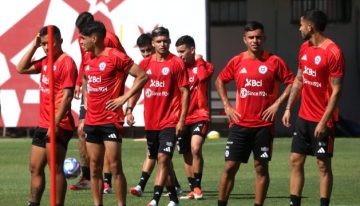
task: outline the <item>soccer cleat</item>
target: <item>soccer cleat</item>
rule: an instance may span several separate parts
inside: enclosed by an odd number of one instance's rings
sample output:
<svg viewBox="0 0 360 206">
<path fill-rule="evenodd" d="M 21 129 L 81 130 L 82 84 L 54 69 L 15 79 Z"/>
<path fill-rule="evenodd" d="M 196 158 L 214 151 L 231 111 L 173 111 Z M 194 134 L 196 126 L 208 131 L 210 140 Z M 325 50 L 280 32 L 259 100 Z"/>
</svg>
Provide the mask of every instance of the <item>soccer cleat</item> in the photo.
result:
<svg viewBox="0 0 360 206">
<path fill-rule="evenodd" d="M 143 192 L 142 193 L 142 189 L 141 186 L 137 185 L 137 186 L 130 188 L 129 192 L 133 195 L 139 197 L 141 197 Z"/>
<path fill-rule="evenodd" d="M 195 187 L 193 193 L 194 197 L 196 200 L 203 199 L 203 195 L 201 189 L 199 187 Z"/>
<path fill-rule="evenodd" d="M 104 182 L 104 186 L 103 193 L 106 194 L 111 194 L 112 193 L 112 189 L 110 185 L 106 182 Z"/>
<path fill-rule="evenodd" d="M 168 205 L 166 206 L 180 206 L 180 204 L 178 203 L 173 202 L 175 201 L 170 201 Z"/>
<path fill-rule="evenodd" d="M 150 200 L 152 201 L 148 203 L 147 206 L 157 206 L 157 204 L 155 200 L 153 199 L 154 200 Z"/>
<path fill-rule="evenodd" d="M 181 196 L 180 199 L 194 199 L 194 192 L 193 191 L 189 192 L 186 196 Z"/>
<path fill-rule="evenodd" d="M 75 184 L 70 185 L 69 188 L 71 190 L 79 190 L 90 189 L 90 181 L 88 180 L 83 176 L 82 176 L 79 181 L 80 182 L 78 182 Z"/>
</svg>

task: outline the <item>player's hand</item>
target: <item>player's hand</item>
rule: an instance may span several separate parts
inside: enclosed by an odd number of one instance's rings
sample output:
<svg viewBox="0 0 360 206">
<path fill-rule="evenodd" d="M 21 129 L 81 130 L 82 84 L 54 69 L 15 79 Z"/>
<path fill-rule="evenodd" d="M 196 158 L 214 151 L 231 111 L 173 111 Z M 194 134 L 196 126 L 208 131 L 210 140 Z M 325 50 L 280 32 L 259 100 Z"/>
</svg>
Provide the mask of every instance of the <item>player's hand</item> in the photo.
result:
<svg viewBox="0 0 360 206">
<path fill-rule="evenodd" d="M 35 38 L 33 42 L 33 46 L 36 48 L 40 47 L 41 43 L 41 38 L 39 33 L 38 33 Z"/>
<path fill-rule="evenodd" d="M 326 132 L 327 128 L 325 123 L 319 122 L 316 127 L 314 133 L 315 138 L 319 138 L 318 139 L 323 137 Z"/>
<path fill-rule="evenodd" d="M 227 116 L 231 121 L 235 122 L 239 122 L 241 117 L 241 113 L 240 115 L 233 107 L 229 105 L 230 106 L 225 106 L 225 112 Z"/>
<path fill-rule="evenodd" d="M 179 121 L 176 126 L 176 137 L 177 137 L 181 136 L 185 128 L 185 125 L 183 121 Z"/>
<path fill-rule="evenodd" d="M 195 56 L 195 60 L 197 60 L 202 58 L 204 57 L 200 54 L 196 54 Z"/>
<path fill-rule="evenodd" d="M 275 103 L 273 104 L 264 111 L 261 115 L 263 120 L 268 121 L 274 121 L 276 113 L 277 113 L 279 106 L 277 103 Z"/>
<path fill-rule="evenodd" d="M 122 106 L 125 103 L 125 99 L 124 101 L 123 96 L 121 96 L 115 99 L 112 99 L 107 102 L 106 101 L 106 105 L 105 109 L 107 110 L 109 110 L 113 111 Z"/>
<path fill-rule="evenodd" d="M 126 115 L 127 123 L 129 126 L 133 126 L 135 123 L 134 118 L 134 114 L 133 116 L 132 112 L 127 112 Z"/>
<path fill-rule="evenodd" d="M 80 99 L 80 95 L 82 94 L 82 90 L 80 86 L 76 85 L 74 91 L 74 98 L 76 99 Z"/>
<path fill-rule="evenodd" d="M 290 121 L 290 119 L 291 113 L 289 109 L 286 109 L 282 118 L 282 122 L 284 126 L 289 128 L 291 126 Z"/>
</svg>

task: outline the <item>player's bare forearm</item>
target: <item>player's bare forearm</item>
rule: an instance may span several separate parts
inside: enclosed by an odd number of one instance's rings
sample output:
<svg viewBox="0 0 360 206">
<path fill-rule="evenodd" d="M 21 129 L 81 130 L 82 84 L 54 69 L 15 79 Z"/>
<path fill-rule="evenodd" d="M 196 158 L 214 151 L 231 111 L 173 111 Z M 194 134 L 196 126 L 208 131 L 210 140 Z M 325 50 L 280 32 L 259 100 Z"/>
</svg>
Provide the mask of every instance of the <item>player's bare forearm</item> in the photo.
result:
<svg viewBox="0 0 360 206">
<path fill-rule="evenodd" d="M 188 110 L 189 103 L 190 97 L 190 92 L 188 86 L 184 86 L 186 87 L 181 87 L 180 89 L 182 97 L 181 100 L 181 112 L 179 121 L 184 122 L 185 122 L 185 120 Z"/>
<path fill-rule="evenodd" d="M 342 78 L 336 78 L 332 77 L 330 81 L 331 84 L 333 89 L 324 113 L 320 122 L 321 123 L 326 124 L 332 117 L 333 113 L 335 110 L 339 99 L 341 95 L 342 89 Z"/>
<path fill-rule="evenodd" d="M 63 97 L 58 107 L 58 109 L 55 115 L 55 125 L 58 126 L 59 122 L 65 117 L 66 113 L 71 107 L 71 103 L 73 96 L 74 89 L 72 88 L 67 88 L 63 89 Z"/>
<path fill-rule="evenodd" d="M 29 49 L 24 55 L 19 62 L 16 68 L 17 72 L 21 74 L 32 74 L 36 73 L 35 67 L 34 69 L 32 66 L 32 58 L 40 44 L 40 37 L 38 36 L 37 35 L 32 45 Z"/>
<path fill-rule="evenodd" d="M 224 106 L 224 107 L 231 106 L 230 102 L 227 95 L 227 92 L 224 82 L 218 78 L 217 78 L 215 82 L 215 86 L 218 94 Z"/>
<path fill-rule="evenodd" d="M 302 74 L 302 70 L 298 70 L 297 76 L 296 77 L 291 87 L 290 94 L 289 93 L 288 101 L 286 107 L 287 110 L 290 110 L 298 95 L 301 90 L 303 85 L 302 81 L 303 79 Z"/>
<path fill-rule="evenodd" d="M 137 93 L 141 91 L 141 90 L 149 79 L 148 75 L 146 74 L 144 70 L 137 65 L 135 64 L 133 64 L 129 70 L 129 74 L 135 77 L 134 83 L 128 92 L 124 94 L 125 98 L 126 102 L 127 101 L 133 96 Z"/>
</svg>

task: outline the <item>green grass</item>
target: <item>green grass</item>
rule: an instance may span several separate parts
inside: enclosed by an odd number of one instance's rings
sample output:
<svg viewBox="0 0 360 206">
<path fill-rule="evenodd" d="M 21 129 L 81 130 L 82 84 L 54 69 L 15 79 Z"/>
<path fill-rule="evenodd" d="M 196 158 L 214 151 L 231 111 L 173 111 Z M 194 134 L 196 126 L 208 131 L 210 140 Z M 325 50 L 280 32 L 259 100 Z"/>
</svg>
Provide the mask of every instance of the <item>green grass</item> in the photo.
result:
<svg viewBox="0 0 360 206">
<path fill-rule="evenodd" d="M 31 139 L 0 139 L 0 205 L 22 206 L 26 204 L 29 192 L 29 185 L 30 179 L 28 170 L 29 152 Z M 360 186 L 359 180 L 360 176 L 360 138 L 337 138 L 335 145 L 335 155 L 333 159 L 334 185 L 331 205 L 352 206 L 359 205 L 360 200 L 359 196 Z M 203 151 L 205 159 L 205 166 L 202 186 L 204 191 L 205 200 L 198 201 L 192 200 L 182 200 L 181 205 L 186 206 L 200 205 L 209 206 L 216 205 L 217 199 L 218 182 L 224 165 L 224 149 L 226 140 L 222 138 L 217 140 L 206 140 Z M 270 164 L 271 181 L 267 199 L 265 203 L 269 206 L 279 206 L 288 205 L 289 166 L 288 162 L 290 146 L 290 138 L 279 138 L 275 140 L 273 159 Z M 243 205 L 253 205 L 254 193 L 254 173 L 252 161 L 250 163 L 242 165 L 237 175 L 234 189 L 230 197 L 228 206 Z M 136 185 L 140 174 L 145 151 L 145 142 L 136 142 L 130 139 L 125 139 L 123 146 L 123 158 L 128 187 Z M 314 157 L 308 157 L 306 167 L 306 177 L 302 201 L 304 206 L 313 206 L 319 205 L 319 180 Z M 93 205 L 90 191 L 71 191 L 67 190 L 66 205 L 77 206 Z M 152 196 L 153 180 L 153 175 L 148 183 L 144 197 L 138 198 L 128 195 L 127 205 L 131 206 L 146 205 Z M 183 189 L 188 189 L 187 182 L 182 166 L 182 157 L 176 153 L 174 160 L 176 172 Z M 69 144 L 68 156 L 72 156 L 78 158 L 77 139 L 72 139 Z M 115 205 L 114 194 L 104 195 L 104 205 Z M 43 196 L 42 205 L 49 205 L 49 184 Z M 160 206 L 167 205 L 168 197 L 162 197 Z M 77 180 L 69 180 L 68 184 L 73 183 Z"/>
</svg>

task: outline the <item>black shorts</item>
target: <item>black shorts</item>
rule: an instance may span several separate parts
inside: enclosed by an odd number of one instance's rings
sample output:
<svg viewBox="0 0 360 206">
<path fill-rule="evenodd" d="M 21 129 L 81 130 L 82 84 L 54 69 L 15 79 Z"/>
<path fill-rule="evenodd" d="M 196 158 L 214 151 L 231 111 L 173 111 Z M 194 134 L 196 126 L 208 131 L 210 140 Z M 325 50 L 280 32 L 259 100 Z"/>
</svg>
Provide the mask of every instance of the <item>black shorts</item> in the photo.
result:
<svg viewBox="0 0 360 206">
<path fill-rule="evenodd" d="M 32 145 L 34 145 L 45 148 L 46 147 L 46 143 L 50 143 L 50 139 L 48 135 L 47 134 L 48 129 L 47 128 L 43 128 L 37 127 L 35 130 L 32 141 Z M 67 150 L 68 144 L 73 135 L 73 131 L 69 130 L 64 130 L 66 129 L 59 128 L 58 130 L 58 134 L 55 138 L 57 143 L 61 145 Z"/>
<path fill-rule="evenodd" d="M 233 125 L 230 129 L 225 151 L 225 161 L 231 160 L 232 161 L 247 163 L 250 156 L 251 150 L 255 160 L 264 161 L 270 161 L 272 156 L 272 149 L 274 134 L 274 128 L 273 126 L 254 128 L 245 127 L 237 125 Z"/>
<path fill-rule="evenodd" d="M 201 121 L 190 125 L 188 125 L 185 127 L 185 131 L 183 133 L 179 138 L 178 136 L 177 146 L 179 153 L 182 154 L 186 153 L 191 152 L 191 140 L 193 135 L 197 135 L 201 136 L 204 141 L 208 130 L 209 124 L 209 122 L 207 121 Z"/>
<path fill-rule="evenodd" d="M 149 130 L 145 131 L 146 133 L 147 145 L 149 153 L 149 159 L 157 159 L 158 153 L 164 153 L 172 157 L 173 154 L 176 141 L 176 131 L 174 127 L 170 128 L 166 128 L 162 130 Z"/>
<path fill-rule="evenodd" d="M 103 144 L 104 141 L 112 141 L 121 143 L 122 141 L 122 137 L 124 133 L 124 129 L 122 123 L 118 123 L 114 124 L 94 125 L 85 125 L 84 128 L 86 142 L 94 143 L 99 144 Z"/>
<path fill-rule="evenodd" d="M 295 131 L 293 135 L 291 150 L 292 153 L 297 153 L 306 155 L 310 155 L 318 157 L 333 157 L 334 139 L 334 132 L 335 134 L 334 127 L 330 128 L 328 126 L 326 132 L 322 138 L 315 138 L 314 133 L 316 127 L 318 123 L 305 120 L 299 117 L 296 122 Z"/>
<path fill-rule="evenodd" d="M 84 97 L 82 94 L 80 107 L 79 116 L 79 120 L 85 119 L 86 110 L 85 108 L 84 101 Z"/>
</svg>

